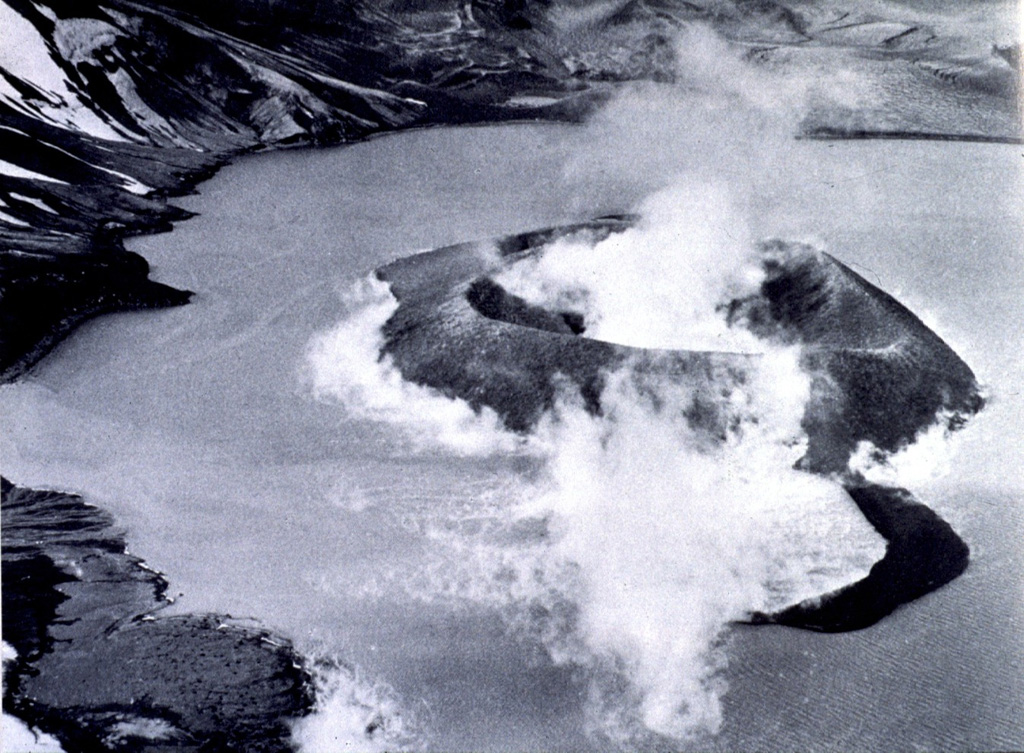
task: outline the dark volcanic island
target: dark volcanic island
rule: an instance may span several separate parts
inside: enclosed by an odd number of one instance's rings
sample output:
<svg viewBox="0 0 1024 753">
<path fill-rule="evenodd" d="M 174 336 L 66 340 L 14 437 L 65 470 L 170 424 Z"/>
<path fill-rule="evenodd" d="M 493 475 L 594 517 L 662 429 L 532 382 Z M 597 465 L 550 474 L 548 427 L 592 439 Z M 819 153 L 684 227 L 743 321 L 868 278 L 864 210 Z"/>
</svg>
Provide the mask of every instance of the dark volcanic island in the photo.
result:
<svg viewBox="0 0 1024 753">
<path fill-rule="evenodd" d="M 958 428 L 984 405 L 970 367 L 902 305 L 832 257 L 805 246 L 772 241 L 760 248 L 766 275 L 757 295 L 729 302 L 727 314 L 770 342 L 801 344 L 801 367 L 812 376 L 811 395 L 802 423 L 809 447 L 797 466 L 809 472 L 838 475 L 855 503 L 888 543 L 886 554 L 862 582 L 772 615 L 756 614 L 751 620 L 833 632 L 869 627 L 899 606 L 952 580 L 966 569 L 969 549 L 949 525 L 904 490 L 870 485 L 848 468 L 852 453 L 863 440 L 890 454 L 905 446 L 942 415 L 950 430 Z M 543 252 L 544 245 L 565 236 L 585 234 L 593 244 L 632 226 L 635 217 L 607 217 L 585 223 L 502 238 L 495 243 L 497 257 L 487 254 L 480 244 L 463 244 L 403 259 L 379 269 L 376 276 L 388 284 L 400 306 L 384 326 L 385 342 L 382 353 L 390 356 L 404 377 L 480 407 L 491 407 L 511 430 L 528 431 L 554 403 L 557 393 L 570 383 L 590 411 L 600 414 L 604 381 L 610 372 L 626 370 L 644 390 L 656 390 L 659 381 L 683 386 L 691 402 L 675 407 L 691 427 L 713 437 L 726 436 L 731 388 L 746 383 L 759 366 L 757 354 L 631 348 L 582 337 L 587 323 L 578 311 L 547 311 L 505 291 L 492 277 Z"/>
<path fill-rule="evenodd" d="M 258 150 L 351 143 L 401 128 L 527 120 L 580 122 L 631 82 L 686 83 L 677 61 L 679 36 L 688 27 L 712 28 L 746 64 L 772 71 L 843 71 L 876 84 L 872 98 L 812 98 L 793 137 L 823 139 L 900 138 L 1019 143 L 1019 48 L 960 28 L 955 12 L 924 17 L 909 6 L 896 18 L 881 18 L 874 9 L 795 2 L 567 2 L 491 0 L 411 2 L 94 2 L 2 0 L 3 49 L 0 71 L 0 379 L 19 381 L 80 323 L 103 313 L 185 305 L 193 295 L 150 279 L 148 261 L 123 247 L 128 236 L 168 231 L 191 215 L 171 204 L 235 157 Z M 161 616 L 167 581 L 127 552 L 125 537 L 108 514 L 74 494 L 26 488 L 4 477 L 2 491 L 3 639 L 18 652 L 5 673 L 4 711 L 57 738 L 67 751 L 123 750 L 270 751 L 292 747 L 290 722 L 314 710 L 312 668 L 286 638 L 222 614 Z M 903 489 L 873 485 L 849 469 L 851 455 L 865 441 L 882 453 L 896 453 L 938 420 L 955 430 L 984 405 L 972 370 L 911 312 L 835 258 L 799 244 L 770 240 L 759 247 L 765 277 L 758 294 L 730 301 L 722 316 L 771 345 L 799 346 L 812 391 L 802 425 L 809 442 L 799 469 L 837 479 L 888 546 L 867 577 L 838 591 L 748 620 L 830 632 L 867 628 L 906 603 L 956 578 L 968 566 L 968 547 L 945 521 Z M 472 242 L 403 258 L 376 271 L 399 303 L 383 330 L 384 350 L 406 380 L 496 412 L 509 430 L 528 434 L 569 384 L 589 411 L 600 416 L 607 375 L 626 372 L 643 390 L 661 382 L 684 387 L 690 401 L 672 408 L 712 439 L 727 431 L 721 403 L 758 370 L 758 354 L 632 348 L 588 338 L 584 314 L 533 305 L 505 289 L 495 278 L 559 238 L 587 232 L 595 241 L 634 226 L 637 217 L 620 215 L 498 239 L 494 256 Z"/>
</svg>

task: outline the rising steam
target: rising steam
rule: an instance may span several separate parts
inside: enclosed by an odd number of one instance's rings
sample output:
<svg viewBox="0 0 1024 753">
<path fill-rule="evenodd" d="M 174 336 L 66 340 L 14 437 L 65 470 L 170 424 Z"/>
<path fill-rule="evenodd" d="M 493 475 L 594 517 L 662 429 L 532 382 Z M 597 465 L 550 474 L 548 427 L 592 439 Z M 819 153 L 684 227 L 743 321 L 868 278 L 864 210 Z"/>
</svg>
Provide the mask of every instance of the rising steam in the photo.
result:
<svg viewBox="0 0 1024 753">
<path fill-rule="evenodd" d="M 653 195 L 639 208 L 643 218 L 639 226 L 611 236 L 593 246 L 586 238 L 570 237 L 551 244 L 541 256 L 512 266 L 496 279 L 504 288 L 528 301 L 553 310 L 572 309 L 583 313 L 587 337 L 637 347 L 746 352 L 760 352 L 764 347 L 746 330 L 729 327 L 717 309 L 724 301 L 756 294 L 764 275 L 743 217 L 733 206 L 728 188 L 721 181 L 707 182 L 693 176 Z"/>
<path fill-rule="evenodd" d="M 669 383 L 638 387 L 628 371 L 610 376 L 602 398 L 603 416 L 596 417 L 566 395 L 523 448 L 488 411 L 476 415 L 467 405 L 405 382 L 387 359 L 380 360 L 380 326 L 394 310 L 395 300 L 378 284 L 367 283 L 345 302 L 349 313 L 336 328 L 314 340 L 309 356 L 314 391 L 358 416 L 400 424 L 418 446 L 433 444 L 463 452 L 520 451 L 536 459 L 540 471 L 501 480 L 503 507 L 483 494 L 475 508 L 438 509 L 424 527 L 436 566 L 382 575 L 389 585 L 423 600 L 466 600 L 501 610 L 511 625 L 543 643 L 553 661 L 582 667 L 589 677 L 595 734 L 619 741 L 659 735 L 678 740 L 716 732 L 722 723 L 724 643 L 728 625 L 753 611 L 770 611 L 858 580 L 884 552 L 884 543 L 837 484 L 793 469 L 806 441 L 799 426 L 810 389 L 796 350 L 773 347 L 726 323 L 721 304 L 756 291 L 763 279 L 751 229 L 759 188 L 772 179 L 772 146 L 793 137 L 803 85 L 748 66 L 741 54 L 705 30 L 693 30 L 680 38 L 681 73 L 676 87 L 636 86 L 611 103 L 582 133 L 583 150 L 601 150 L 606 171 L 624 181 L 648 169 L 662 186 L 641 205 L 642 222 L 595 245 L 582 236 L 556 241 L 534 258 L 508 268 L 497 281 L 516 295 L 548 308 L 583 311 L 587 336 L 635 346 L 760 352 L 761 366 L 726 402 L 729 431 L 724 441 L 712 442 L 689 425 L 681 409 L 690 399 Z M 466 515 L 491 524 L 470 528 L 456 524 Z"/>
<path fill-rule="evenodd" d="M 462 453 L 475 454 L 515 449 L 517 439 L 499 429 L 500 421 L 491 410 L 475 412 L 464 402 L 443 397 L 433 391 L 404 380 L 389 358 L 380 355 L 384 341 L 381 328 L 398 306 L 387 285 L 371 276 L 360 281 L 342 294 L 342 303 L 349 314 L 337 327 L 314 338 L 308 350 L 308 375 L 313 393 L 320 399 L 337 403 L 353 418 L 392 422 L 405 428 L 405 435 L 415 447 L 439 446 Z"/>
<path fill-rule="evenodd" d="M 606 418 L 598 420 L 578 408 L 566 407 L 549 426 L 548 486 L 523 511 L 548 519 L 552 538 L 550 561 L 578 569 L 573 599 L 579 610 L 573 638 L 580 644 L 574 662 L 620 666 L 629 679 L 629 692 L 614 708 L 631 699 L 645 728 L 676 739 L 717 730 L 721 722 L 720 694 L 726 689 L 718 674 L 726 659 L 720 644 L 727 624 L 761 608 L 769 610 L 836 588 L 862 574 L 881 551 L 873 532 L 836 485 L 792 469 L 802 450 L 797 440 L 806 382 L 790 353 L 773 354 L 760 378 L 734 400 L 734 429 L 723 444 L 709 447 L 678 412 L 662 405 L 678 405 L 686 396 L 665 394 L 657 401 L 639 394 L 625 377 L 615 380 L 604 393 Z M 849 542 L 847 550 L 836 552 L 835 541 Z"/>
<path fill-rule="evenodd" d="M 404 714 L 392 691 L 387 686 L 366 681 L 354 670 L 335 661 L 324 659 L 313 663 L 314 684 L 317 696 L 316 706 L 311 714 L 294 722 L 292 728 L 293 741 L 303 753 L 339 753 L 346 750 L 355 753 L 371 753 L 400 750 L 420 749 L 415 723 Z"/>
</svg>

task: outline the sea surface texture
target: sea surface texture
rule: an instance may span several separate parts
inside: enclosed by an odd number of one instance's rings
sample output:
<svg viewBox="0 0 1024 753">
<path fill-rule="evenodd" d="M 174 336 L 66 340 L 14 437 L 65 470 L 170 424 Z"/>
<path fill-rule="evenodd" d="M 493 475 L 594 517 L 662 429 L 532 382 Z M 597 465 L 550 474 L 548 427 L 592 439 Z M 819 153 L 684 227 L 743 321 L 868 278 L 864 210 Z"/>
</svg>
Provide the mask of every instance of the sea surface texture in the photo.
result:
<svg viewBox="0 0 1024 753">
<path fill-rule="evenodd" d="M 611 666 L 556 611 L 579 608 L 579 585 L 546 548 L 537 523 L 513 513 L 535 492 L 538 458 L 480 419 L 426 415 L 447 408 L 438 398 L 400 394 L 376 414 L 315 393 L 309 357 L 311 342 L 351 318 L 351 290 L 378 264 L 413 250 L 579 219 L 645 194 L 651 185 L 612 179 L 578 127 L 510 126 L 418 132 L 330 152 L 267 155 L 227 168 L 187 205 L 202 214 L 165 236 L 135 243 L 164 281 L 198 291 L 193 305 L 166 312 L 108 317 L 88 325 L 22 383 L 2 388 L 6 470 L 21 483 L 85 491 L 127 526 L 132 549 L 169 576 L 176 610 L 253 616 L 294 639 L 301 650 L 341 658 L 387 690 L 415 742 L 438 748 L 587 747 L 644 738 L 627 672 Z M 1005 450 L 1020 443 L 1013 383 L 1020 369 L 1005 345 L 1021 312 L 1012 281 L 1020 275 L 1012 192 L 1019 178 L 1013 148 L 995 145 L 794 142 L 779 159 L 803 190 L 762 197 L 774 210 L 759 234 L 809 235 L 919 309 L 990 384 L 995 405 L 961 432 L 947 466 L 900 479 L 951 522 L 972 547 L 973 561 L 964 577 L 866 631 L 829 637 L 773 627 L 734 627 L 719 635 L 713 688 L 686 699 L 720 704 L 720 719 L 686 729 L 696 748 L 839 746 L 878 750 L 894 741 L 934 749 L 1014 746 L 1022 733 L 1013 710 L 1021 698 L 1019 643 L 1012 639 L 1021 615 L 1018 486 L 1002 465 Z M 653 578 L 647 585 L 661 589 L 612 619 L 652 619 L 654 628 L 676 631 L 722 586 L 700 560 L 722 552 L 698 538 L 680 539 L 675 527 L 687 499 L 630 498 L 624 494 L 591 525 L 576 520 L 591 547 L 690 546 L 679 566 L 701 576 L 694 594 Z M 820 506 L 811 494 L 806 513 L 820 530 L 802 525 L 789 553 L 807 563 L 861 574 L 881 552 L 872 531 L 848 504 L 826 489 Z M 738 536 L 735 519 L 704 506 L 702 528 L 707 536 Z M 371 327 L 340 344 L 357 354 Z M 645 556 L 617 576 L 642 579 Z M 665 165 L 665 175 L 646 174 L 654 185 L 686 165 Z M 628 523 L 639 517 L 650 525 L 641 537 Z M 671 472 L 671 456 L 654 461 L 660 472 Z M 582 655 L 557 656 L 573 640 Z"/>
<path fill-rule="evenodd" d="M 1024 748 L 1024 551 L 1024 481 L 1017 466 L 1024 443 L 1024 253 L 1015 4 L 594 2 L 231 4 L 105 2 L 89 8 L 13 0 L 0 6 L 4 77 L 0 79 L 0 470 L 3 474 L 4 749 L 47 750 L 845 750 L 1012 750 Z M 803 342 L 767 331 L 743 305 L 771 282 L 766 253 L 827 254 L 908 308 L 970 367 L 982 395 L 965 410 L 939 411 L 908 444 L 859 443 L 834 467 L 808 463 L 807 408 L 822 399 Z M 656 358 L 663 351 L 709 352 L 729 380 L 701 382 L 715 411 L 694 400 L 691 383 L 610 369 L 589 393 L 556 389 L 531 421 L 513 426 L 487 403 L 408 380 L 387 343 L 403 332 L 398 303 L 429 274 L 455 278 L 508 252 L 509 237 L 579 224 L 495 278 L 508 318 Z M 846 490 L 853 481 L 909 492 L 970 548 L 964 574 L 863 629 L 825 634 L 757 621 L 863 580 L 888 546 Z M 486 343 L 459 368 L 495 363 Z M 439 265 L 415 254 L 455 246 Z M 872 385 L 860 385 L 856 399 L 870 406 Z"/>
</svg>

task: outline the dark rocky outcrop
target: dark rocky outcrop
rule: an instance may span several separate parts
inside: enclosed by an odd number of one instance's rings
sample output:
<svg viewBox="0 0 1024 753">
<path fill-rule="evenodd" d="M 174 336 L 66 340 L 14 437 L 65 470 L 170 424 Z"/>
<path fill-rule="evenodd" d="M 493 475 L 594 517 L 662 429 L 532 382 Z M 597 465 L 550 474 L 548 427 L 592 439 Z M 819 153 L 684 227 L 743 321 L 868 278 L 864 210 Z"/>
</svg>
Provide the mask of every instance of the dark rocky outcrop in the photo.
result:
<svg viewBox="0 0 1024 753">
<path fill-rule="evenodd" d="M 825 632 L 844 632 L 869 627 L 910 601 L 925 595 L 953 580 L 966 570 L 969 560 L 969 548 L 950 526 L 928 507 L 917 501 L 907 490 L 870 484 L 855 478 L 844 486 L 863 514 L 887 541 L 886 553 L 871 569 L 865 578 L 839 590 L 792 606 L 774 614 L 754 614 L 749 621 L 753 624 L 776 624 Z"/>
<path fill-rule="evenodd" d="M 88 253 L 78 254 L 69 249 L 65 237 L 42 238 L 42 233 L 24 234 L 16 232 L 6 234 L 0 231 L 0 242 L 5 239 L 22 247 L 17 254 L 0 254 L 0 373 L 6 381 L 18 377 L 45 355 L 55 344 L 85 320 L 103 313 L 187 304 L 192 294 L 148 279 L 149 265 L 141 256 L 124 251 L 119 243 L 90 245 Z M 46 248 L 47 240 L 61 247 L 56 252 Z M 44 247 L 35 253 L 27 251 L 28 247 Z"/>
<path fill-rule="evenodd" d="M 126 552 L 124 539 L 107 514 L 70 494 L 19 488 L 4 478 L 2 491 L 3 583 L 3 637 L 19 652 L 14 668 L 7 673 L 4 708 L 56 737 L 68 752 L 101 750 L 276 751 L 290 748 L 288 720 L 309 712 L 313 702 L 311 681 L 302 660 L 286 640 L 262 628 L 221 615 L 159 616 L 159 610 L 168 604 L 163 577 Z"/>
</svg>

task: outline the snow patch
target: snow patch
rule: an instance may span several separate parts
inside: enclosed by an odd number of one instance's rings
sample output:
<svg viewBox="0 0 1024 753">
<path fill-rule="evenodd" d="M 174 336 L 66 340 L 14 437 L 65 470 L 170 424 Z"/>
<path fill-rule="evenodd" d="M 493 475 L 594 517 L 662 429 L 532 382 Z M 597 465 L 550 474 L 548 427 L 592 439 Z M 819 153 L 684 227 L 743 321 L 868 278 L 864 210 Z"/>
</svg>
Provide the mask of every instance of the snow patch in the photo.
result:
<svg viewBox="0 0 1024 753">
<path fill-rule="evenodd" d="M 63 749 L 54 737 L 30 727 L 21 720 L 5 712 L 2 715 L 1 737 L 3 750 L 13 753 L 63 753 Z M 2 647 L 3 681 L 2 692 L 6 696 L 6 673 L 8 665 L 17 658 L 17 653 L 13 646 L 4 641 Z"/>
<path fill-rule="evenodd" d="M 55 59 L 47 42 L 32 23 L 7 5 L 0 2 L 0 68 L 29 85 L 35 90 L 36 96 L 31 97 L 29 104 L 37 115 L 61 127 L 86 133 L 106 140 L 125 141 L 123 134 L 115 130 L 88 106 Z M 10 88 L 5 85 L 5 99 L 10 98 Z M 16 100 L 21 98 L 15 93 Z M 18 109 L 26 111 L 24 106 Z"/>
<path fill-rule="evenodd" d="M 39 199 L 14 192 L 11 192 L 7 195 L 12 199 L 29 204 L 43 211 L 53 214 L 57 214 L 57 212 L 44 202 Z"/>
</svg>

